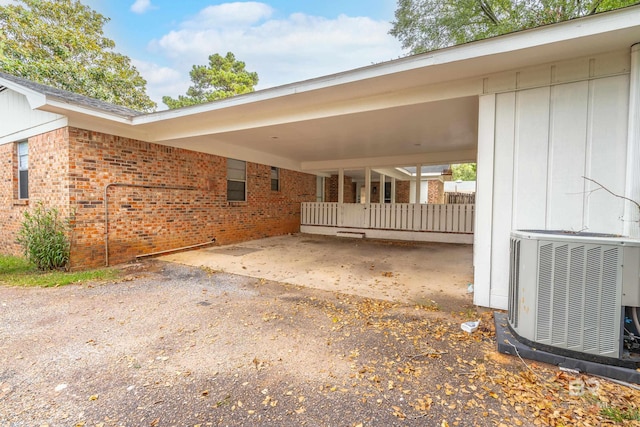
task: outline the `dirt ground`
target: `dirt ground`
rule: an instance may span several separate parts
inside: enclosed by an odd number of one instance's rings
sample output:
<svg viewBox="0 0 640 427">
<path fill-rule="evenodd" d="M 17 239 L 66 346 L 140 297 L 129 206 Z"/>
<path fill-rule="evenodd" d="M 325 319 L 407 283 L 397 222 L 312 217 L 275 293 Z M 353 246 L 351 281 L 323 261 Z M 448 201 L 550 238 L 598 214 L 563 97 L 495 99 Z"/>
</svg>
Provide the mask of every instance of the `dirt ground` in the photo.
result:
<svg viewBox="0 0 640 427">
<path fill-rule="evenodd" d="M 600 380 L 600 388 L 589 396 L 572 397 L 567 386 L 572 377 L 552 367 L 540 366 L 496 353 L 491 313 L 476 314 L 466 294 L 459 301 L 460 310 L 451 312 L 437 311 L 435 306 L 386 301 L 153 260 L 123 268 L 123 276 L 116 282 L 75 285 L 47 289 L 0 286 L 0 426 L 383 426 L 449 426 L 614 425 L 599 415 L 599 401 L 621 408 L 637 408 L 640 392 Z M 460 329 L 460 322 L 482 317 L 479 330 L 470 335 Z"/>
</svg>

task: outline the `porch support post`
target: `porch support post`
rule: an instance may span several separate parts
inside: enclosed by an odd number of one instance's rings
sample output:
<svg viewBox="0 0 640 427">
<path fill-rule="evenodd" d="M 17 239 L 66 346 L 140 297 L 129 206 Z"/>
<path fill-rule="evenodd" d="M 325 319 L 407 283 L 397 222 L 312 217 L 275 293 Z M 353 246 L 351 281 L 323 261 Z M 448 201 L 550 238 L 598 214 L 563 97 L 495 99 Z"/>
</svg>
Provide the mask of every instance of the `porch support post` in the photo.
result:
<svg viewBox="0 0 640 427">
<path fill-rule="evenodd" d="M 421 191 L 421 170 L 422 166 L 423 165 L 420 164 L 416 165 L 416 175 L 415 196 L 415 202 L 416 204 L 420 204 Z"/>
<path fill-rule="evenodd" d="M 384 174 L 380 173 L 380 181 L 379 188 L 380 186 L 379 193 L 379 201 L 380 205 L 385 203 L 385 193 L 386 177 Z"/>
<path fill-rule="evenodd" d="M 413 221 L 413 230 L 420 230 L 421 214 L 421 204 L 420 200 L 421 194 L 421 178 L 422 174 L 421 173 L 422 165 L 417 163 L 416 168 L 415 198 L 414 210 Z"/>
<path fill-rule="evenodd" d="M 371 168 L 369 167 L 365 167 L 365 196 L 364 203 L 367 204 L 371 202 Z"/>
<path fill-rule="evenodd" d="M 634 238 L 640 237 L 640 213 L 638 207 L 629 200 L 640 202 L 640 42 L 631 47 L 630 87 L 628 131 L 626 179 L 625 197 L 629 199 L 625 203 L 623 219 L 624 235 Z"/>
<path fill-rule="evenodd" d="M 391 203 L 394 204 L 396 203 L 396 178 L 392 177 L 391 178 Z"/>
<path fill-rule="evenodd" d="M 370 224 L 370 215 L 369 215 L 371 200 L 371 167 L 365 167 L 365 197 L 364 216 L 365 214 L 364 223 L 366 228 L 369 228 Z"/>
<path fill-rule="evenodd" d="M 338 172 L 338 203 L 341 204 L 344 202 L 344 169 L 340 168 Z"/>
<path fill-rule="evenodd" d="M 338 218 L 338 226 L 342 226 L 344 222 L 344 211 L 343 207 L 344 197 L 344 169 L 339 167 L 338 174 L 338 209 L 339 213 Z"/>
</svg>

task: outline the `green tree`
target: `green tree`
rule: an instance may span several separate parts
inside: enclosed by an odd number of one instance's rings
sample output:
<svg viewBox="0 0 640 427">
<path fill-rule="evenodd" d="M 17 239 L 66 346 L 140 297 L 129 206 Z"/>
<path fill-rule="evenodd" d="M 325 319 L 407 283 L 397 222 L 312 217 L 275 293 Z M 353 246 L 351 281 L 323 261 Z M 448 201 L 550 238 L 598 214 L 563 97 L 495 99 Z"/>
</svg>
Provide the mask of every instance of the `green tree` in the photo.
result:
<svg viewBox="0 0 640 427">
<path fill-rule="evenodd" d="M 11 74 L 54 87 L 141 111 L 152 111 L 157 105 L 146 95 L 146 82 L 131 63 L 128 57 L 114 51 L 115 42 L 103 35 L 103 27 L 109 19 L 76 0 L 18 0 L 18 4 L 0 5 L 0 70 Z"/>
<path fill-rule="evenodd" d="M 399 0 L 390 34 L 401 41 L 403 48 L 408 49 L 414 54 L 481 39 L 510 32 L 566 20 L 622 7 L 638 3 L 638 0 Z"/>
<path fill-rule="evenodd" d="M 452 172 L 452 179 L 455 181 L 461 180 L 462 181 L 476 181 L 476 163 L 467 163 L 465 164 L 454 164 L 451 166 Z"/>
<path fill-rule="evenodd" d="M 162 100 L 171 109 L 205 103 L 254 91 L 254 87 L 258 82 L 258 76 L 256 72 L 250 72 L 245 69 L 245 63 L 236 59 L 234 53 L 228 52 L 224 58 L 217 53 L 209 57 L 209 65 L 194 65 L 189 73 L 193 84 L 186 92 L 186 96 L 180 95 L 177 100 L 165 95 Z"/>
</svg>

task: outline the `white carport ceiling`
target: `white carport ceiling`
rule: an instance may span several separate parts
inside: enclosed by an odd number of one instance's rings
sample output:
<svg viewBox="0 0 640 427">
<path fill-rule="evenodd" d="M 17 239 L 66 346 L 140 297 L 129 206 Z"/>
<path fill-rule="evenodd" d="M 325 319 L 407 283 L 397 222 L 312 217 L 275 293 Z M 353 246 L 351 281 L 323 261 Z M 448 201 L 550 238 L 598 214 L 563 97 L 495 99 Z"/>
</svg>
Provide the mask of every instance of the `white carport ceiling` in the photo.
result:
<svg viewBox="0 0 640 427">
<path fill-rule="evenodd" d="M 197 146 L 199 150 L 214 152 L 220 143 L 242 146 L 257 151 L 263 151 L 301 163 L 368 158 L 378 158 L 378 164 L 390 156 L 408 156 L 429 153 L 475 151 L 477 135 L 478 97 L 466 97 L 454 99 L 323 118 L 222 133 L 198 138 Z M 176 146 L 193 147 L 194 138 L 164 142 Z M 376 166 L 395 166 L 391 163 Z"/>
</svg>

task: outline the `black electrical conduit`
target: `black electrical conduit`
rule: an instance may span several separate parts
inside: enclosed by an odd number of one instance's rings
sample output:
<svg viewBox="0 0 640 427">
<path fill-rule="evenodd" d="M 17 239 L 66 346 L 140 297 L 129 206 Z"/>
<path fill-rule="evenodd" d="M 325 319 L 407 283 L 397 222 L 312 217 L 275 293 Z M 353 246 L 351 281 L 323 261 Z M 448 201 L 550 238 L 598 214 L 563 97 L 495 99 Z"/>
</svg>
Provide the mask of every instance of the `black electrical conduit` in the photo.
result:
<svg viewBox="0 0 640 427">
<path fill-rule="evenodd" d="M 200 190 L 196 187 L 185 187 L 175 186 L 155 185 L 137 184 L 121 183 L 117 182 L 107 184 L 104 189 L 104 195 L 105 217 L 104 223 L 105 231 L 105 265 L 109 267 L 109 249 L 108 238 L 109 234 L 108 223 L 109 219 L 108 204 L 108 189 L 111 187 L 127 187 L 136 188 L 153 189 L 176 190 L 184 190 L 189 191 Z M 175 251 L 204 245 L 212 243 L 211 241 L 205 243 L 179 248 L 171 249 L 171 251 Z M 161 252 L 157 252 L 156 254 Z"/>
</svg>

